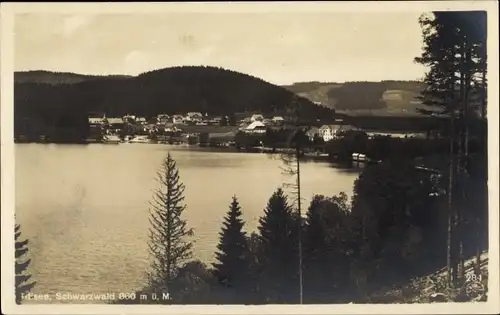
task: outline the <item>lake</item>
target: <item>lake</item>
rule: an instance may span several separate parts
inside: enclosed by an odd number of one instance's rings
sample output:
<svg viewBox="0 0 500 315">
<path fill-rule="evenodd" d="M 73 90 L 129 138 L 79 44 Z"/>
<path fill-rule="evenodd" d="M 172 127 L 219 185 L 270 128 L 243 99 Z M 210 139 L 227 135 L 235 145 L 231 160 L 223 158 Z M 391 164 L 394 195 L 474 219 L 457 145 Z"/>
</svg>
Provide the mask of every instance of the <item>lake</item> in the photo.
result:
<svg viewBox="0 0 500 315">
<path fill-rule="evenodd" d="M 142 288 L 145 283 L 145 271 L 148 267 L 147 254 L 149 203 L 157 186 L 156 173 L 169 150 L 178 165 L 181 181 L 186 185 L 185 202 L 187 206 L 184 217 L 195 232 L 194 257 L 208 263 L 212 262 L 222 221 L 234 194 L 238 197 L 246 224 L 245 228 L 247 232 L 255 231 L 260 217 L 271 194 L 285 182 L 291 182 L 295 179 L 283 174 L 281 161 L 268 154 L 225 152 L 175 146 L 150 144 L 89 145 L 16 144 L 16 222 L 21 224 L 22 238 L 28 238 L 30 242 L 31 273 L 37 284 L 32 292 L 41 294 L 127 292 Z M 313 194 L 333 195 L 343 191 L 351 197 L 353 183 L 357 176 L 357 172 L 335 168 L 325 162 L 302 162 L 301 167 L 301 179 L 303 202 L 303 210 L 307 208 Z"/>
</svg>

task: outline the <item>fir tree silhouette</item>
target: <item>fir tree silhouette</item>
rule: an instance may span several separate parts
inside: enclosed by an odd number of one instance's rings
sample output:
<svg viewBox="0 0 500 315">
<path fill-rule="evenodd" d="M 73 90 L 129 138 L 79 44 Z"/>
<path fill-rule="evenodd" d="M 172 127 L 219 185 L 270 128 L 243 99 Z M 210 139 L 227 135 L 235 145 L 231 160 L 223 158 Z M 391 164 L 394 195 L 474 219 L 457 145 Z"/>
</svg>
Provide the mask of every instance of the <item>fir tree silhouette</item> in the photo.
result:
<svg viewBox="0 0 500 315">
<path fill-rule="evenodd" d="M 168 292 L 169 288 L 176 276 L 179 270 L 192 257 L 192 243 L 186 239 L 193 235 L 193 230 L 187 227 L 187 223 L 181 216 L 186 207 L 183 203 L 184 198 L 183 194 L 185 187 L 180 181 L 179 174 L 176 163 L 169 153 L 163 163 L 162 169 L 158 174 L 158 178 L 161 188 L 156 191 L 150 212 L 150 221 L 151 225 L 149 239 L 149 249 L 153 259 L 149 276 L 150 285 L 153 289 Z"/>
<path fill-rule="evenodd" d="M 278 188 L 269 199 L 264 215 L 259 221 L 260 243 L 262 247 L 262 256 L 263 270 L 261 282 L 264 286 L 267 293 L 268 302 L 281 302 L 292 301 L 296 303 L 297 299 L 295 296 L 290 296 L 291 292 L 297 293 L 296 286 L 296 278 L 298 273 L 297 262 L 297 220 L 292 211 L 292 207 L 288 204 L 288 200 L 282 189 Z"/>
<path fill-rule="evenodd" d="M 220 237 L 220 241 L 217 246 L 218 250 L 216 253 L 217 262 L 213 264 L 214 268 L 214 273 L 222 287 L 234 289 L 235 297 L 244 298 L 244 290 L 249 288 L 249 251 L 247 243 L 246 232 L 243 230 L 244 222 L 241 217 L 242 215 L 241 209 L 236 196 L 233 196 L 229 209 L 223 223 L 222 231 L 219 233 Z"/>
<path fill-rule="evenodd" d="M 35 286 L 36 282 L 30 281 L 32 276 L 26 272 L 31 262 L 31 259 L 24 259 L 28 252 L 27 246 L 29 241 L 28 240 L 20 241 L 19 239 L 21 235 L 20 229 L 20 225 L 16 224 L 15 227 L 15 287 L 16 303 L 21 305 L 23 295 L 31 291 L 31 289 Z"/>
</svg>

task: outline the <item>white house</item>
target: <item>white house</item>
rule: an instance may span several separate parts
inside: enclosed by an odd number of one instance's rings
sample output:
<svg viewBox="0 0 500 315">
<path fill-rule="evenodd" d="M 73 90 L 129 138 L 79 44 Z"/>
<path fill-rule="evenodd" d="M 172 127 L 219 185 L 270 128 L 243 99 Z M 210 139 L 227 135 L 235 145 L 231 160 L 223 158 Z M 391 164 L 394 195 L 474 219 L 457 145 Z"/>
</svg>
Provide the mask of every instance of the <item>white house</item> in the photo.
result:
<svg viewBox="0 0 500 315">
<path fill-rule="evenodd" d="M 260 121 L 254 121 L 244 129 L 243 130 L 243 131 L 251 133 L 265 133 L 266 131 L 266 126 Z"/>
<path fill-rule="evenodd" d="M 172 121 L 174 124 L 178 124 L 183 122 L 184 121 L 184 117 L 183 117 L 180 115 L 174 115 L 172 119 Z"/>
<path fill-rule="evenodd" d="M 323 125 L 318 129 L 318 133 L 320 137 L 321 136 L 325 142 L 329 141 L 333 139 L 334 131 L 335 129 L 336 131 L 336 126 L 334 125 Z"/>
<path fill-rule="evenodd" d="M 326 142 L 331 140 L 337 137 L 339 133 L 345 131 L 350 130 L 354 130 L 358 129 L 351 125 L 333 124 L 335 125 L 324 125 L 319 128 L 318 133 L 323 139 Z"/>
<path fill-rule="evenodd" d="M 272 119 L 274 123 L 279 124 L 284 122 L 284 118 L 281 116 L 274 116 Z"/>
<path fill-rule="evenodd" d="M 148 124 L 150 125 L 146 125 L 143 127 L 143 131 L 151 133 L 158 132 L 158 130 L 159 130 L 157 125 L 153 124 Z"/>
<path fill-rule="evenodd" d="M 112 134 L 120 132 L 120 131 L 124 126 L 125 122 L 122 118 L 118 117 L 112 117 L 110 118 L 106 118 L 107 124 L 108 125 L 107 129 L 107 133 Z"/>
<path fill-rule="evenodd" d="M 168 116 L 170 115 L 165 114 L 161 114 L 157 116 L 157 123 L 163 124 L 167 123 L 170 117 Z"/>
<path fill-rule="evenodd" d="M 123 124 L 124 122 L 125 121 L 121 118 L 117 117 L 112 117 L 114 118 L 107 118 L 107 121 L 109 125 Z"/>
<path fill-rule="evenodd" d="M 259 114 L 255 114 L 251 116 L 250 121 L 252 122 L 259 121 L 263 121 L 264 119 L 263 115 Z"/>
<path fill-rule="evenodd" d="M 313 128 L 312 126 L 309 130 L 308 129 L 306 133 L 310 141 L 313 141 L 315 137 L 315 136 L 319 134 L 319 128 L 313 126 Z"/>
<path fill-rule="evenodd" d="M 128 115 L 128 114 L 122 117 L 122 119 L 126 122 L 135 121 L 136 117 L 135 115 Z"/>
<path fill-rule="evenodd" d="M 181 132 L 182 130 L 182 129 L 175 127 L 177 126 L 173 126 L 171 127 L 165 127 L 164 130 L 166 132 Z"/>
<path fill-rule="evenodd" d="M 203 120 L 203 116 L 201 112 L 188 112 L 185 118 L 186 121 L 199 122 L 201 122 Z"/>
<path fill-rule="evenodd" d="M 88 120 L 89 124 L 92 125 L 102 125 L 104 122 L 104 118 L 100 117 L 89 117 Z"/>
<path fill-rule="evenodd" d="M 273 120 L 269 119 L 265 119 L 261 122 L 265 125 L 268 126 L 268 125 L 272 125 L 274 124 Z"/>
</svg>

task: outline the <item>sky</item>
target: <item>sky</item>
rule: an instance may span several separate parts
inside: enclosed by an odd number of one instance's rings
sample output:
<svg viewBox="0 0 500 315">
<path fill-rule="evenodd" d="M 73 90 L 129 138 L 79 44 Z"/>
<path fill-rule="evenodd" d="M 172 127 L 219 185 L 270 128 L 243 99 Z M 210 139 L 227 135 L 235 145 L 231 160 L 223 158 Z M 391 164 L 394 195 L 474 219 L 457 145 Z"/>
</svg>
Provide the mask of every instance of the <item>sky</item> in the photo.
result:
<svg viewBox="0 0 500 315">
<path fill-rule="evenodd" d="M 14 22 L 14 62 L 16 71 L 35 70 L 46 70 L 100 75 L 115 74 L 135 75 L 155 69 L 184 65 L 196 65 L 217 66 L 249 74 L 280 85 L 309 81 L 335 82 L 356 81 L 405 80 L 417 80 L 423 77 L 425 69 L 412 60 L 421 53 L 422 39 L 418 18 L 420 13 L 414 12 L 298 12 L 204 13 L 188 12 L 117 14 L 85 14 L 71 15 L 44 13 L 16 14 Z"/>
</svg>

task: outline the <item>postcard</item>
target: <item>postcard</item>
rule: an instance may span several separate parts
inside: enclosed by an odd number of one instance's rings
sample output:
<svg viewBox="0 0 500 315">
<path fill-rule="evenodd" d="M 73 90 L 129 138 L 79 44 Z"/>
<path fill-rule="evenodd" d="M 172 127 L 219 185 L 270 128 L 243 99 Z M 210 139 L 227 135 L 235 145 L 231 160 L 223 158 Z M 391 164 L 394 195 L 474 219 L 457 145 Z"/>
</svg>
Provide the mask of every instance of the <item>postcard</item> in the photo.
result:
<svg viewBox="0 0 500 315">
<path fill-rule="evenodd" d="M 303 2 L 39 3 L 1 3 L 1 70 L 2 312 L 9 314 L 180 314 L 300 314 L 499 313 L 498 188 L 498 9 L 494 1 L 393 1 Z"/>
</svg>

